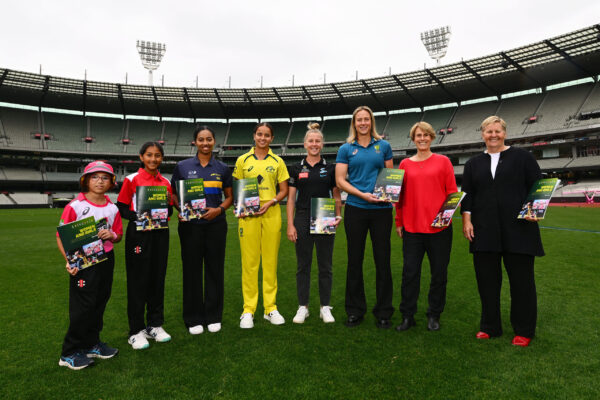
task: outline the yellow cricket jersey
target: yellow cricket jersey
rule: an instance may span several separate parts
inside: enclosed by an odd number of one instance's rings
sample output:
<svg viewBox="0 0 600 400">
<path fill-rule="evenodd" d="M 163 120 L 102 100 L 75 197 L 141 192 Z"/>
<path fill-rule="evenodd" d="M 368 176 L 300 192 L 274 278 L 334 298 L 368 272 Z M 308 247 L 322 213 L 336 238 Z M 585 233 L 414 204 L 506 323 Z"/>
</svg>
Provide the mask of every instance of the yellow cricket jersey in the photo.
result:
<svg viewBox="0 0 600 400">
<path fill-rule="evenodd" d="M 259 195 L 261 203 L 271 200 L 276 196 L 277 192 L 276 190 L 278 183 L 288 180 L 289 176 L 286 166 L 283 160 L 269 149 L 267 156 L 262 160 L 258 160 L 254 153 L 255 148 L 253 146 L 250 151 L 242 155 L 237 159 L 232 176 L 237 179 L 257 178 L 259 186 Z"/>
</svg>

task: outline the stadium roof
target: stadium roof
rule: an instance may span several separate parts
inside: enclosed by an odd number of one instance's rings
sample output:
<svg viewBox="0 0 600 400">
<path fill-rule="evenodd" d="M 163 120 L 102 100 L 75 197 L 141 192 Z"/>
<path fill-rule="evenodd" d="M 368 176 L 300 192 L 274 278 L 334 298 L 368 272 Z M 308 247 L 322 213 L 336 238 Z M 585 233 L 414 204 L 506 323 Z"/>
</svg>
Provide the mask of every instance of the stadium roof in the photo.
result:
<svg viewBox="0 0 600 400">
<path fill-rule="evenodd" d="M 375 111 L 389 111 L 457 102 L 521 91 L 588 77 L 596 79 L 600 73 L 600 24 L 511 50 L 439 67 L 368 79 L 316 85 L 263 88 L 233 88 L 229 89 L 174 87 L 159 87 L 80 80 L 42 75 L 0 68 L 0 101 L 35 106 L 114 114 L 168 117 L 230 119 L 255 118 L 285 118 L 350 114 L 358 105 L 368 105 Z"/>
</svg>

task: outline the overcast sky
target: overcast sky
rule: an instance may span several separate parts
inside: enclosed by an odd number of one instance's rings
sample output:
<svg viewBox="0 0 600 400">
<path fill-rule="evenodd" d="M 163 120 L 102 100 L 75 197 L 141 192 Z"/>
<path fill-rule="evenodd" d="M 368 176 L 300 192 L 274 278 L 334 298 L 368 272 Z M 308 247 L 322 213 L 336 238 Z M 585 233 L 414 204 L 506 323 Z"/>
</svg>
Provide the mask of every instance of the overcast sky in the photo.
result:
<svg viewBox="0 0 600 400">
<path fill-rule="evenodd" d="M 197 75 L 200 87 L 227 87 L 230 75 L 233 87 L 259 87 L 262 74 L 265 87 L 290 85 L 295 74 L 295 85 L 322 83 L 324 72 L 328 83 L 354 79 L 357 70 L 360 79 L 395 73 L 407 72 L 434 65 L 420 41 L 419 32 L 449 24 L 453 32 L 447 55 L 441 62 L 451 63 L 518 47 L 600 23 L 600 0 L 547 1 L 543 0 L 465 1 L 461 0 L 397 1 L 314 1 L 257 0 L 249 1 L 169 1 L 80 1 L 2 1 L 2 22 L 0 26 L 0 67 L 38 73 L 40 63 L 44 74 L 83 79 L 85 69 L 89 80 L 123 82 L 127 73 L 129 83 L 147 84 L 147 73 L 142 67 L 135 45 L 137 39 L 166 42 L 167 51 L 160 68 L 155 73 L 155 84 L 160 84 L 160 76 L 164 74 L 165 86 L 195 86 Z"/>
</svg>

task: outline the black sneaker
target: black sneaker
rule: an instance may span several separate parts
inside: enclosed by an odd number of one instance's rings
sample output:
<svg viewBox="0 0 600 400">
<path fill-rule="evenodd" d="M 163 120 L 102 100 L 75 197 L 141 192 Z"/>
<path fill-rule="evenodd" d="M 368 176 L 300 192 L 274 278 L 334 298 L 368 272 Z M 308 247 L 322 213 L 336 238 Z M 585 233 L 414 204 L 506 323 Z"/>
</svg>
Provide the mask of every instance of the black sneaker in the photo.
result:
<svg viewBox="0 0 600 400">
<path fill-rule="evenodd" d="M 103 342 L 99 342 L 93 347 L 87 351 L 87 358 L 95 358 L 108 359 L 113 357 L 118 354 L 118 349 L 109 346 Z"/>
<path fill-rule="evenodd" d="M 78 352 L 79 353 L 74 353 L 68 356 L 61 356 L 59 360 L 59 366 L 65 366 L 73 370 L 79 370 L 85 368 L 94 364 L 94 361 L 88 358 L 84 353 Z"/>
</svg>

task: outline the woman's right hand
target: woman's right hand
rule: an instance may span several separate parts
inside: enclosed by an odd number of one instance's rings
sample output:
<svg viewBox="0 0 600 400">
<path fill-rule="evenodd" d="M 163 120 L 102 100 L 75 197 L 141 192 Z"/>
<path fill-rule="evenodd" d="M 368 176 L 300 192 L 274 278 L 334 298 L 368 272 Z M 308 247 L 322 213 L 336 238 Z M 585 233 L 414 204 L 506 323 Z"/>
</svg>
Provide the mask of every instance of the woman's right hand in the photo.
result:
<svg viewBox="0 0 600 400">
<path fill-rule="evenodd" d="M 297 231 L 295 227 L 292 223 L 288 223 L 287 230 L 287 235 L 288 239 L 294 243 L 296 243 L 297 237 Z"/>
<path fill-rule="evenodd" d="M 463 217 L 463 234 L 465 238 L 472 242 L 474 237 L 474 229 L 473 225 L 470 220 L 465 220 L 464 215 Z"/>
<path fill-rule="evenodd" d="M 370 203 L 378 203 L 385 202 L 385 200 L 382 200 L 380 199 L 372 193 L 367 193 L 361 192 L 361 196 L 360 197 L 364 200 Z"/>
<path fill-rule="evenodd" d="M 396 231 L 399 237 L 402 238 L 403 236 L 403 227 L 396 227 Z"/>
</svg>

